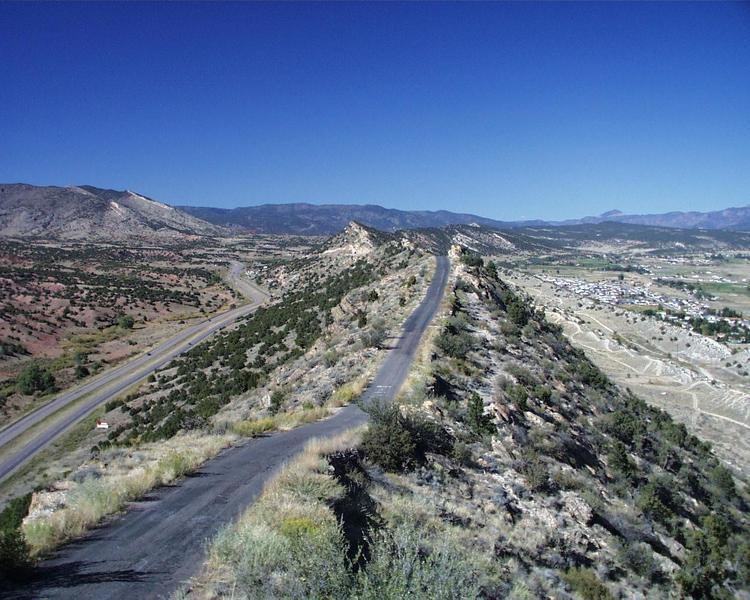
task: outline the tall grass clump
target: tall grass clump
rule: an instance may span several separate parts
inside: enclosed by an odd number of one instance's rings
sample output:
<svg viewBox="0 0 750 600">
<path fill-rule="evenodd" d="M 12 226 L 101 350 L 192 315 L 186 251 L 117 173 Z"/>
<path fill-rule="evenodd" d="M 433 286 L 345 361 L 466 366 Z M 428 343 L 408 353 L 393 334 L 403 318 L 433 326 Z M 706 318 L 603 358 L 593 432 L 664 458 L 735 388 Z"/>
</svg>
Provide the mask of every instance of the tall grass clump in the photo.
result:
<svg viewBox="0 0 750 600">
<path fill-rule="evenodd" d="M 312 440 L 301 455 L 281 470 L 266 486 L 261 496 L 236 523 L 223 529 L 214 540 L 209 550 L 208 581 L 218 586 L 229 585 L 234 596 L 249 598 L 348 598 L 351 583 L 345 541 L 339 522 L 329 506 L 345 494 L 345 489 L 330 476 L 325 456 L 336 449 L 353 443 L 358 433 L 350 432 L 332 440 Z"/>
<path fill-rule="evenodd" d="M 403 523 L 397 526 L 386 529 L 375 534 L 371 548 L 371 556 L 366 568 L 358 572 L 352 596 L 360 600 L 399 600 L 403 598 L 429 598 L 433 600 L 473 600 L 479 597 L 480 591 L 478 568 L 470 563 L 465 549 L 451 542 L 448 535 L 438 540 L 430 547 L 426 547 L 425 533 L 413 525 Z"/>
<path fill-rule="evenodd" d="M 40 555 L 68 540 L 79 536 L 95 525 L 105 516 L 121 511 L 128 503 L 141 497 L 150 489 L 170 483 L 199 466 L 229 444 L 231 438 L 224 436 L 188 436 L 174 438 L 172 446 L 165 455 L 146 466 L 132 469 L 125 475 L 86 479 L 72 490 L 67 499 L 65 508 L 25 522 L 22 527 L 32 555 Z"/>
<path fill-rule="evenodd" d="M 244 437 L 255 437 L 273 431 L 277 428 L 276 421 L 274 418 L 262 418 L 262 419 L 238 421 L 232 424 L 231 428 L 234 433 Z"/>
</svg>

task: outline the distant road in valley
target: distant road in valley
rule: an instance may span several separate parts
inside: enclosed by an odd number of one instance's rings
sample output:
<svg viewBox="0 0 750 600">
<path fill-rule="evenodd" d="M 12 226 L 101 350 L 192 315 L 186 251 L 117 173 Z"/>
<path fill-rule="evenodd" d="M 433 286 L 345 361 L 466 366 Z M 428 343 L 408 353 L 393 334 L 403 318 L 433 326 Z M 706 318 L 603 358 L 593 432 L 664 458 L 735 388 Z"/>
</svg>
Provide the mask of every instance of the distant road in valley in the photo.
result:
<svg viewBox="0 0 750 600">
<path fill-rule="evenodd" d="M 218 330 L 231 324 L 236 320 L 252 312 L 269 297 L 267 293 L 244 278 L 243 265 L 237 262 L 232 262 L 227 276 L 228 283 L 250 299 L 250 303 L 214 316 L 188 327 L 154 347 L 139 357 L 120 366 L 107 371 L 78 387 L 60 394 L 43 406 L 25 415 L 0 431 L 0 482 L 50 443 L 103 403 L 121 393 L 190 348 L 208 338 Z M 74 404 L 76 408 L 60 414 L 59 419 L 52 416 Z"/>
<path fill-rule="evenodd" d="M 299 453 L 312 438 L 330 436 L 366 422 L 368 416 L 354 404 L 337 411 L 336 416 L 288 431 L 250 440 L 238 447 L 228 449 L 177 484 L 156 489 L 139 502 L 134 503 L 128 512 L 95 530 L 82 539 L 67 544 L 37 568 L 35 580 L 23 588 L 0 592 L 0 597 L 19 599 L 24 598 L 69 599 L 94 598 L 98 600 L 128 598 L 149 599 L 166 598 L 197 572 L 204 560 L 206 544 L 222 526 L 237 519 L 262 491 L 264 485 L 280 466 Z M 378 400 L 391 401 L 405 381 L 412 365 L 422 336 L 438 311 L 447 281 L 450 266 L 447 257 L 437 257 L 437 267 L 424 299 L 404 323 L 398 343 L 390 352 L 360 401 L 365 404 Z"/>
</svg>

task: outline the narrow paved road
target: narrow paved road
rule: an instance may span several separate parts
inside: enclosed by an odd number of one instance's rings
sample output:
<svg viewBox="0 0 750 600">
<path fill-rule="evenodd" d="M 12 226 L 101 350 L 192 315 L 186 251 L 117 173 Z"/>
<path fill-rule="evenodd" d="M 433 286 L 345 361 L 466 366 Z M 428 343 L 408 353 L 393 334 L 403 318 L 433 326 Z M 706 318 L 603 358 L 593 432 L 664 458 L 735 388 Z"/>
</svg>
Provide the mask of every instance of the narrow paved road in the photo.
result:
<svg viewBox="0 0 750 600">
<path fill-rule="evenodd" d="M 155 347 L 148 353 L 108 371 L 79 387 L 62 393 L 40 408 L 24 416 L 0 431 L 0 449 L 3 455 L 0 461 L 0 480 L 4 479 L 46 446 L 103 403 L 168 363 L 174 358 L 207 338 L 217 331 L 256 309 L 268 296 L 264 291 L 243 281 L 242 293 L 253 293 L 250 303 L 190 326 Z M 24 444 L 7 452 L 3 451 L 4 447 L 12 444 L 51 416 L 85 398 L 75 408 L 59 418 L 51 419 L 48 425 L 39 427 Z M 238 263 L 233 263 L 230 272 L 231 279 L 239 281 L 241 271 L 237 272 Z"/>
<path fill-rule="evenodd" d="M 176 486 L 162 487 L 134 505 L 126 514 L 93 531 L 85 538 L 62 547 L 54 556 L 39 566 L 35 580 L 23 589 L 0 591 L 0 597 L 15 598 L 113 599 L 136 598 L 165 598 L 194 574 L 204 560 L 206 541 L 215 535 L 221 526 L 236 519 L 259 494 L 267 480 L 280 466 L 302 450 L 306 443 L 314 437 L 330 436 L 365 422 L 368 417 L 356 406 L 352 405 L 342 409 L 333 417 L 292 430 L 252 440 L 239 447 L 228 449 Z M 447 257 L 438 257 L 436 272 L 424 299 L 406 321 L 398 345 L 393 348 L 362 398 L 364 404 L 379 398 L 390 400 L 405 381 L 422 335 L 438 310 L 448 276 L 449 264 Z"/>
</svg>

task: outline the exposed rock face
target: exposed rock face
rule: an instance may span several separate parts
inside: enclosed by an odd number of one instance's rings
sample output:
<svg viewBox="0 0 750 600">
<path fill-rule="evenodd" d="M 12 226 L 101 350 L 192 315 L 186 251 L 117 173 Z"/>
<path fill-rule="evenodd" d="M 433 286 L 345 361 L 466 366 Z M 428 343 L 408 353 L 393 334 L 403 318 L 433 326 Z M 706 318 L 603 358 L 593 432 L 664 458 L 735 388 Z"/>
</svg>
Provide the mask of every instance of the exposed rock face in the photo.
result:
<svg viewBox="0 0 750 600">
<path fill-rule="evenodd" d="M 0 236 L 7 237 L 97 241 L 119 241 L 136 238 L 144 240 L 153 239 L 183 238 L 187 236 L 217 235 L 221 233 L 221 229 L 167 205 L 130 191 L 105 190 L 89 186 L 73 187 L 40 187 L 23 184 L 0 184 Z"/>
<path fill-rule="evenodd" d="M 352 221 L 347 226 L 341 233 L 329 239 L 324 246 L 323 254 L 343 254 L 355 257 L 361 257 L 369 255 L 378 246 L 386 242 L 396 239 L 393 235 L 384 233 L 356 222 Z M 408 243 L 408 240 L 403 240 L 405 247 Z"/>
</svg>

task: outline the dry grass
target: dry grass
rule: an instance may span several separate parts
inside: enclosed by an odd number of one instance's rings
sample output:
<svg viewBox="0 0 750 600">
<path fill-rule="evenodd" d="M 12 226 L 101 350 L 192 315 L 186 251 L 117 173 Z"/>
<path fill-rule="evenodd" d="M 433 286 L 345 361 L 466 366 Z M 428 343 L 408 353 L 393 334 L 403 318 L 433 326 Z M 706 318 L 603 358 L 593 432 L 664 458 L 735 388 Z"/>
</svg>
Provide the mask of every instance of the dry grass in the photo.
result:
<svg viewBox="0 0 750 600">
<path fill-rule="evenodd" d="M 337 450 L 357 445 L 361 437 L 361 428 L 348 431 L 336 437 L 310 440 L 303 452 L 285 466 L 267 483 L 261 496 L 240 518 L 238 522 L 223 529 L 209 547 L 208 560 L 202 574 L 191 583 L 190 597 L 305 597 L 336 597 L 345 586 L 347 578 L 343 540 L 338 521 L 329 506 L 346 492 L 331 476 L 325 456 Z"/>
<path fill-rule="evenodd" d="M 356 379 L 339 387 L 334 392 L 326 404 L 330 408 L 335 408 L 344 406 L 349 404 L 356 400 L 363 392 L 371 375 L 371 371 L 368 371 Z"/>
<path fill-rule="evenodd" d="M 96 479 L 91 478 L 74 488 L 67 499 L 65 508 L 29 521 L 23 527 L 34 555 L 43 554 L 64 542 L 79 536 L 99 522 L 103 517 L 123 510 L 127 504 L 141 497 L 151 489 L 166 484 L 195 469 L 233 442 L 237 436 L 255 437 L 275 431 L 287 430 L 328 417 L 339 407 L 349 403 L 360 394 L 367 379 L 363 377 L 341 387 L 326 405 L 260 419 L 239 421 L 230 425 L 231 433 L 224 435 L 189 435 L 179 436 L 161 445 L 153 444 L 147 449 L 163 455 L 146 466 L 118 465 L 118 459 L 110 460 L 109 470 L 116 473 Z M 340 438 L 335 438 L 329 442 L 316 442 L 299 458 L 300 462 L 309 461 L 314 452 L 324 453 L 327 447 L 335 448 Z M 293 477 L 299 466 L 287 468 L 287 477 Z M 300 481 L 310 482 L 311 478 L 299 477 Z"/>
<path fill-rule="evenodd" d="M 184 435 L 173 439 L 163 456 L 150 464 L 130 470 L 127 474 L 101 477 L 100 479 L 89 478 L 72 490 L 67 500 L 65 508 L 26 522 L 23 526 L 24 533 L 34 555 L 40 555 L 68 540 L 79 536 L 99 522 L 104 516 L 118 512 L 130 502 L 141 497 L 152 488 L 169 483 L 193 470 L 231 443 L 233 436 L 212 436 Z"/>
<path fill-rule="evenodd" d="M 277 428 L 276 420 L 273 418 L 261 418 L 263 419 L 237 421 L 231 425 L 232 432 L 244 437 L 256 437 L 265 433 L 276 430 Z"/>
<path fill-rule="evenodd" d="M 238 421 L 230 425 L 232 432 L 244 437 L 255 437 L 275 431 L 292 429 L 301 425 L 317 421 L 326 418 L 334 413 L 336 409 L 349 404 L 357 399 L 364 389 L 369 377 L 369 372 L 354 380 L 339 387 L 331 396 L 324 406 L 307 408 L 295 411 L 280 413 L 271 417 Z"/>
</svg>

